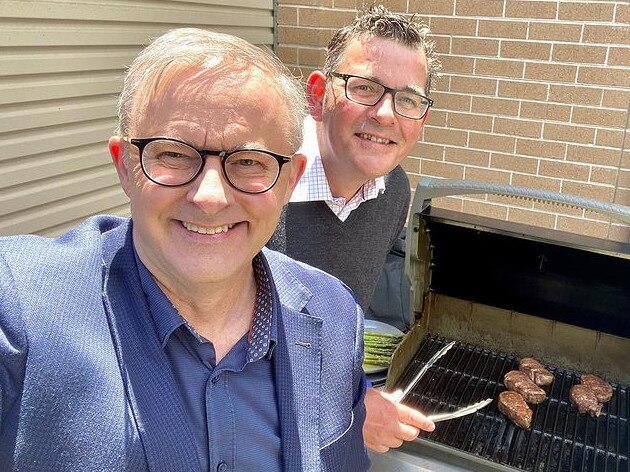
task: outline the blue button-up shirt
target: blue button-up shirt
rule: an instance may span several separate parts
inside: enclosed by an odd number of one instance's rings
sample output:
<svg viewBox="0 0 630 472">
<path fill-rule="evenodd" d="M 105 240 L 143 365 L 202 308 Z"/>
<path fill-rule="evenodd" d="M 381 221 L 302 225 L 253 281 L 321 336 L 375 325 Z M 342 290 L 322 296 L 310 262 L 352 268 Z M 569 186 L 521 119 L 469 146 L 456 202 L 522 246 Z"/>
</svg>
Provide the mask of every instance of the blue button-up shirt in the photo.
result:
<svg viewBox="0 0 630 472">
<path fill-rule="evenodd" d="M 217 365 L 213 344 L 198 334 L 177 311 L 153 279 L 136 254 L 140 278 L 158 334 L 173 371 L 186 413 L 182 421 L 188 421 L 195 439 L 198 458 L 203 471 L 251 471 L 255 470 L 282 471 L 280 431 L 272 362 L 271 358 L 277 338 L 277 318 L 272 301 L 271 285 L 260 254 L 253 261 L 257 287 L 254 321 L 251 331 L 241 338 Z"/>
</svg>

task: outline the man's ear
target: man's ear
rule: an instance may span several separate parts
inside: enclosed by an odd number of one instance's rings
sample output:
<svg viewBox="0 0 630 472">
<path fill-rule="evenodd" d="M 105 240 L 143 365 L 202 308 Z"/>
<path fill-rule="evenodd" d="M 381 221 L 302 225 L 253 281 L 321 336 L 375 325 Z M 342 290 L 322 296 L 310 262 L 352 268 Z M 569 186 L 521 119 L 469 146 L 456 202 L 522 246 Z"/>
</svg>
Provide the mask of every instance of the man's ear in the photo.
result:
<svg viewBox="0 0 630 472">
<path fill-rule="evenodd" d="M 302 176 L 305 170 L 307 160 L 305 154 L 298 153 L 292 156 L 290 166 L 291 172 L 289 178 L 287 189 L 284 200 L 285 206 L 289 201 L 294 189 Z"/>
<path fill-rule="evenodd" d="M 326 76 L 320 71 L 314 71 L 308 77 L 306 86 L 306 90 L 310 113 L 315 121 L 321 121 L 326 84 Z"/>
<path fill-rule="evenodd" d="M 111 158 L 115 167 L 122 187 L 126 194 L 128 195 L 128 188 L 130 176 L 129 170 L 126 165 L 123 155 L 124 153 L 123 148 L 124 142 L 120 136 L 113 136 L 109 138 L 108 145 Z"/>
</svg>

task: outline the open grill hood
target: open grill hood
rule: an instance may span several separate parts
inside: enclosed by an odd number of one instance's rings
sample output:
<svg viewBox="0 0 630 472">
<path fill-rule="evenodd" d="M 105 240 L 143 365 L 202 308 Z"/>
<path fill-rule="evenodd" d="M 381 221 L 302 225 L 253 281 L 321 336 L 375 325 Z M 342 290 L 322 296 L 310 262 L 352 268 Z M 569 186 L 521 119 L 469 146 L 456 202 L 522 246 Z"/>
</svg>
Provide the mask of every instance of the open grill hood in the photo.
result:
<svg viewBox="0 0 630 472">
<path fill-rule="evenodd" d="M 556 375 L 553 384 L 546 388 L 549 399 L 535 406 L 531 430 L 521 430 L 498 411 L 496 401 L 475 414 L 438 424 L 435 431 L 400 449 L 405 454 L 432 457 L 470 470 L 587 471 L 627 471 L 630 467 L 630 245 L 430 208 L 431 197 L 469 193 L 493 193 L 536 199 L 603 212 L 630 223 L 630 208 L 532 189 L 488 185 L 475 182 L 423 179 L 416 192 L 407 235 L 406 270 L 411 282 L 411 328 L 395 353 L 388 374 L 386 389 L 403 388 L 418 370 L 439 348 L 453 339 L 458 343 L 430 369 L 405 402 L 426 412 L 449 411 L 498 394 L 505 389 L 503 375 L 517 367 L 519 357 L 536 357 Z M 569 401 L 568 391 L 582 373 L 596 373 L 612 383 L 615 392 L 598 419 L 579 414 Z"/>
</svg>

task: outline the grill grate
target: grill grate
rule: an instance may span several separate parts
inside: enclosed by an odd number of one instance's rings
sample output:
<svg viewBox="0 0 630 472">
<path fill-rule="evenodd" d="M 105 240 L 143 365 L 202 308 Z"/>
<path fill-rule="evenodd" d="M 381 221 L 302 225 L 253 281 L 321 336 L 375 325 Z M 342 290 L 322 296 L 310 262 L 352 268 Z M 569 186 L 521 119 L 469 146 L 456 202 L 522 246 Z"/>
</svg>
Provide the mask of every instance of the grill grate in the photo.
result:
<svg viewBox="0 0 630 472">
<path fill-rule="evenodd" d="M 539 405 L 530 405 L 534 413 L 530 430 L 521 430 L 497 410 L 497 395 L 506 388 L 501 381 L 505 373 L 518 367 L 518 358 L 513 355 L 488 350 L 471 344 L 458 343 L 428 371 L 409 395 L 405 403 L 419 408 L 426 413 L 450 411 L 487 398 L 496 399 L 490 405 L 474 414 L 437 424 L 436 430 L 431 433 L 421 433 L 422 438 L 453 447 L 498 463 L 528 471 L 545 472 L 592 471 L 601 472 L 627 472 L 630 468 L 630 429 L 629 424 L 630 390 L 627 386 L 613 385 L 613 397 L 604 407 L 598 419 L 579 414 L 569 401 L 568 392 L 572 385 L 580 382 L 577 374 L 558 368 L 548 368 L 555 376 L 554 383 L 545 388 L 549 398 Z M 427 360 L 449 340 L 429 334 L 423 341 L 415 357 L 401 378 L 398 388 L 403 388 Z"/>
</svg>

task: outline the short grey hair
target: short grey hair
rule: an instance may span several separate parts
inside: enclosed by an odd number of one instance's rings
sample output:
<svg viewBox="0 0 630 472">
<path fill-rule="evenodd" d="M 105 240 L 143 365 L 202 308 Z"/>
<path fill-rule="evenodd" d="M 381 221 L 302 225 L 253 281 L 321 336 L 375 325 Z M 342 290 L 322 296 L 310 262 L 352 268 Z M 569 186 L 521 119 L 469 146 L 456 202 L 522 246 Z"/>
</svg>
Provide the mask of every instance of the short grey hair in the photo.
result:
<svg viewBox="0 0 630 472">
<path fill-rule="evenodd" d="M 426 55 L 427 63 L 426 94 L 430 93 L 441 68 L 440 62 L 435 49 L 435 44 L 430 36 L 430 31 L 427 25 L 415 21 L 415 16 L 408 17 L 401 14 L 393 13 L 381 5 L 375 5 L 355 18 L 351 24 L 337 31 L 331 39 L 328 45 L 323 72 L 327 75 L 336 70 L 343 60 L 344 54 L 348 46 L 353 39 L 364 37 L 375 37 L 393 40 L 411 48 L 420 50 Z"/>
<path fill-rule="evenodd" d="M 169 31 L 158 37 L 139 53 L 130 66 L 125 77 L 118 105 L 119 124 L 116 133 L 121 136 L 128 136 L 132 133 L 146 106 L 154 97 L 156 89 L 162 82 L 167 81 L 179 72 L 187 70 L 198 70 L 222 68 L 227 73 L 254 71 L 261 72 L 269 79 L 269 83 L 276 84 L 278 95 L 286 100 L 289 126 L 285 129 L 278 131 L 283 133 L 293 152 L 297 151 L 302 141 L 302 129 L 303 121 L 308 112 L 308 108 L 302 84 L 273 53 L 234 36 L 195 28 L 180 28 Z"/>
</svg>

